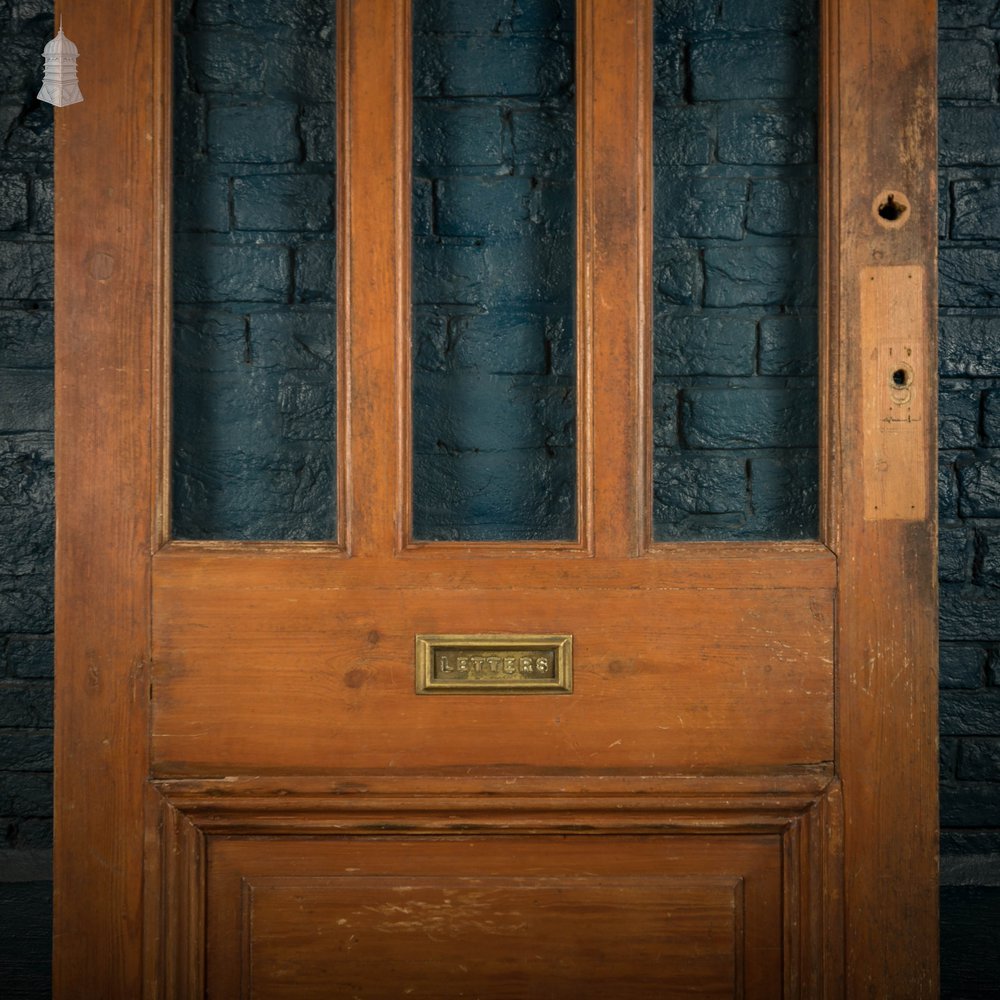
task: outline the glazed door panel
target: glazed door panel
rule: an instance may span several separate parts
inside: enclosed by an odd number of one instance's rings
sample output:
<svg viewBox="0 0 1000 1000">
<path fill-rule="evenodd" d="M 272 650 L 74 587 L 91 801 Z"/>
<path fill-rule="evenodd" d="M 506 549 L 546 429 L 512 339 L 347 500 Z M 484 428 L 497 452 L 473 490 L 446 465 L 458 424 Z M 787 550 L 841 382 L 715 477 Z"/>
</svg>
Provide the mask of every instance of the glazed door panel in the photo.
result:
<svg viewBox="0 0 1000 1000">
<path fill-rule="evenodd" d="M 933 519 L 928 501 L 933 464 L 933 7 L 913 0 L 905 28 L 887 41 L 878 27 L 899 5 L 823 4 L 821 313 L 822 539 L 811 543 L 654 543 L 652 520 L 651 154 L 652 2 L 577 3 L 576 539 L 562 542 L 432 542 L 413 537 L 410 272 L 411 17 L 407 3 L 343 0 L 338 7 L 338 537 L 326 543 L 171 541 L 169 526 L 169 14 L 165 3 L 134 4 L 125 23 L 92 0 L 93 22 L 114 26 L 87 102 L 59 127 L 60 679 L 56 986 L 62 997 L 568 996 L 594 989 L 613 997 L 932 996 L 935 985 L 933 882 Z M 553 636 L 573 658 L 558 691 L 504 685 L 547 669 Z M 426 668 L 466 687 L 422 690 L 419 639 L 454 642 L 453 659 L 434 651 Z M 122 157 L 110 164 L 96 139 L 111 120 Z M 912 213 L 901 225 L 879 213 L 890 190 Z"/>
</svg>

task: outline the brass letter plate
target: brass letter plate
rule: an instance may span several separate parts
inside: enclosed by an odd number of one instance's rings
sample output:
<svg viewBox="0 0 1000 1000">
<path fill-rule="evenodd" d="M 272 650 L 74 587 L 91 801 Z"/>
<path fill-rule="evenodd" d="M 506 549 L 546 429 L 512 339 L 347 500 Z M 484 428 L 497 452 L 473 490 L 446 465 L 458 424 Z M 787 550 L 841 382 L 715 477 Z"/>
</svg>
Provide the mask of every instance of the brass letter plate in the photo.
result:
<svg viewBox="0 0 1000 1000">
<path fill-rule="evenodd" d="M 417 635 L 416 640 L 416 690 L 418 694 L 442 693 L 465 694 L 472 693 L 495 694 L 572 693 L 572 635 Z"/>
</svg>

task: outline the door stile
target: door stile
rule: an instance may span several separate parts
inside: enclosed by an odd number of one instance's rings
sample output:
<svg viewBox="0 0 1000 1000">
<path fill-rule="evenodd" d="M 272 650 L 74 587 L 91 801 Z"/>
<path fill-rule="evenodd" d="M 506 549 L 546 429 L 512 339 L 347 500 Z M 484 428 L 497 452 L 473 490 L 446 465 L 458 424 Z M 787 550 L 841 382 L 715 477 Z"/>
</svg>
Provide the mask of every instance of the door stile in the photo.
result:
<svg viewBox="0 0 1000 1000">
<path fill-rule="evenodd" d="M 825 91 L 827 99 L 825 282 L 832 359 L 824 415 L 831 417 L 826 530 L 838 556 L 837 768 L 843 784 L 845 827 L 846 994 L 851 997 L 937 996 L 937 671 L 935 342 L 936 338 L 936 9 L 933 0 L 872 0 L 866 4 L 834 0 L 826 6 Z"/>
<path fill-rule="evenodd" d="M 651 118 L 651 71 L 652 3 L 634 0 L 611 5 L 592 0 L 580 3 L 579 86 L 581 133 L 578 178 L 582 190 L 580 235 L 581 317 L 580 423 L 588 433 L 582 440 L 593 486 L 593 550 L 599 558 L 624 558 L 639 555 L 648 539 L 651 484 L 647 444 L 650 404 L 649 231 L 649 193 Z M 581 489 L 590 479 L 581 478 Z"/>
<path fill-rule="evenodd" d="M 346 483 L 346 546 L 351 555 L 388 557 L 402 546 L 404 500 L 410 477 L 402 472 L 409 412 L 409 319 L 409 142 L 408 129 L 409 5 L 388 0 L 346 0 L 341 4 L 344 59 L 340 150 L 346 245 L 339 251 L 348 258 L 343 267 L 346 329 L 340 334 L 346 366 L 346 453 L 343 460 Z"/>
<path fill-rule="evenodd" d="M 84 103 L 56 111 L 56 440 L 56 703 L 53 992 L 56 997 L 141 997 L 143 886 L 143 797 L 148 768 L 150 569 L 158 465 L 153 440 L 154 337 L 161 257 L 159 241 L 166 210 L 159 159 L 164 119 L 154 85 L 164 74 L 164 5 L 147 0 L 116 8 L 112 17 L 103 0 L 83 0 L 72 9 L 67 27 L 82 52 L 95 54 L 87 66 Z"/>
</svg>

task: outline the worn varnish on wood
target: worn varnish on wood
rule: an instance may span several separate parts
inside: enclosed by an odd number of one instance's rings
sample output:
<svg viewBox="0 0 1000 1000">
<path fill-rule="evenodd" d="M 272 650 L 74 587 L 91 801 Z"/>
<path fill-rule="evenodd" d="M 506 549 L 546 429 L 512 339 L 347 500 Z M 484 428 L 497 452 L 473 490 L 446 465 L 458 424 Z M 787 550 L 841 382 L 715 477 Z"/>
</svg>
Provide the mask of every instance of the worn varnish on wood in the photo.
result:
<svg viewBox="0 0 1000 1000">
<path fill-rule="evenodd" d="M 670 911 L 697 958 L 683 968 L 661 966 L 653 991 L 687 988 L 706 995 L 932 997 L 936 991 L 933 465 L 934 167 L 934 5 L 928 0 L 831 0 L 823 4 L 823 539 L 809 545 L 651 546 L 648 520 L 650 0 L 579 0 L 580 539 L 567 546 L 415 546 L 408 537 L 409 6 L 389 0 L 339 2 L 340 324 L 343 537 L 328 546 L 165 544 L 163 455 L 154 451 L 169 405 L 165 388 L 169 10 L 164 0 L 137 0 L 125 16 L 106 0 L 80 0 L 76 35 L 82 48 L 102 51 L 83 104 L 59 115 L 57 245 L 59 466 L 56 919 L 56 996 L 115 998 L 280 995 L 292 969 L 307 991 L 328 969 L 318 937 L 348 945 L 341 920 L 361 921 L 356 954 L 369 958 L 359 988 L 377 996 L 391 968 L 441 997 L 454 990 L 458 944 L 384 932 L 386 901 L 402 894 L 424 909 L 484 903 L 489 921 L 522 909 L 531 892 L 559 920 L 552 947 L 567 964 L 552 993 L 589 979 L 610 997 L 648 993 L 636 978 L 657 947 L 680 947 L 659 916 Z M 575 693 L 557 698 L 418 698 L 412 681 L 415 634 L 488 632 L 574 635 Z M 913 346 L 909 429 L 885 464 L 920 463 L 907 481 L 871 482 L 872 420 L 888 387 L 864 350 Z M 535 973 L 533 916 L 514 940 L 493 934 L 474 967 L 480 989 L 491 992 L 504 965 Z M 883 226 L 872 201 L 891 188 L 910 206 L 903 225 Z M 911 303 L 897 291 L 902 273 L 923 276 Z M 876 269 L 877 294 L 862 292 L 865 269 Z M 605 921 L 619 928 L 599 940 L 592 927 Z"/>
</svg>

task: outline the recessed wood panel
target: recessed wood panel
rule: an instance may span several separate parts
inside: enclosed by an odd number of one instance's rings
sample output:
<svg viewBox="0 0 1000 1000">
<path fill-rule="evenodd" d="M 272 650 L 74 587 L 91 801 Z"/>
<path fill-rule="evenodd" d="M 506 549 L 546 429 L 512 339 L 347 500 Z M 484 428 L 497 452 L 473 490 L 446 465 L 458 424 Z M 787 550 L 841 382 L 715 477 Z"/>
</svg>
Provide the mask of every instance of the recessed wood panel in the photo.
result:
<svg viewBox="0 0 1000 1000">
<path fill-rule="evenodd" d="M 514 591 L 471 588 L 458 593 L 433 589 L 316 589 L 292 585 L 263 592 L 202 587 L 195 582 L 186 589 L 156 588 L 154 754 L 160 775 L 301 772 L 345 768 L 485 767 L 697 769 L 812 764 L 832 760 L 832 594 L 824 590 L 774 590 L 766 596 L 745 590 L 523 589 Z M 574 637 L 574 693 L 543 699 L 511 696 L 422 698 L 414 694 L 414 639 L 422 633 L 564 634 Z"/>
<path fill-rule="evenodd" d="M 691 996 L 774 998 L 783 990 L 782 837 L 777 834 L 674 836 L 393 837 L 316 840 L 208 838 L 207 910 L 207 996 L 268 1000 L 331 997 L 394 998 L 402 997 L 567 998 L 585 996 L 595 987 L 618 1000 Z"/>
<path fill-rule="evenodd" d="M 353 877 L 348 875 L 329 878 L 248 880 L 243 894 L 244 946 L 248 960 L 246 997 L 258 1000 L 324 1000 L 332 996 L 426 1000 L 480 996 L 500 1000 L 539 996 L 555 1000 L 575 1000 L 599 982 L 617 997 L 682 997 L 728 998 L 737 995 L 741 976 L 742 904 L 740 880 L 684 878 Z"/>
</svg>

